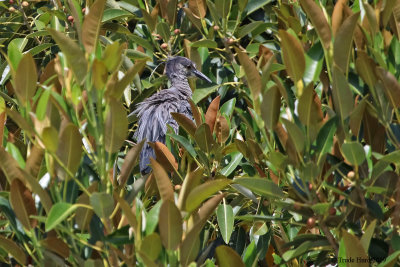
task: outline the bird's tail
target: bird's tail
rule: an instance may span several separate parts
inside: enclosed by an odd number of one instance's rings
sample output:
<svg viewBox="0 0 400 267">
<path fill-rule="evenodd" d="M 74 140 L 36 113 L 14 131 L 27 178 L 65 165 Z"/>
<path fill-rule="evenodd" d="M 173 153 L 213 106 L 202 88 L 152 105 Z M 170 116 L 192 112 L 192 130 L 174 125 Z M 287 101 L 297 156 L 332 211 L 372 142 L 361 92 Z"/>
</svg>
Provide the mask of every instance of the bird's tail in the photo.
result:
<svg viewBox="0 0 400 267">
<path fill-rule="evenodd" d="M 151 171 L 150 162 L 150 158 L 155 158 L 155 153 L 153 149 L 146 143 L 143 148 L 140 155 L 140 161 L 139 166 L 140 164 L 140 170 L 143 175 L 148 173 Z"/>
</svg>

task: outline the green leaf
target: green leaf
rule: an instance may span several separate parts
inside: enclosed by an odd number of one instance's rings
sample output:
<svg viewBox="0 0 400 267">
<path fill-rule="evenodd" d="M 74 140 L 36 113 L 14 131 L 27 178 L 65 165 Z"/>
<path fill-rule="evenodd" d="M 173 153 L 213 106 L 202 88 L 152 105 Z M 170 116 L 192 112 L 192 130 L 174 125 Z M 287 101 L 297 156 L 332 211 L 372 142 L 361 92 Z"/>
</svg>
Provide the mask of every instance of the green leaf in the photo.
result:
<svg viewBox="0 0 400 267">
<path fill-rule="evenodd" d="M 305 136 L 303 130 L 299 128 L 296 124 L 290 121 L 283 118 L 282 117 L 282 122 L 283 122 L 286 128 L 288 133 L 294 144 L 298 153 L 302 153 L 305 147 Z"/>
<path fill-rule="evenodd" d="M 360 143 L 356 142 L 347 142 L 342 145 L 341 150 L 342 148 L 342 153 L 343 155 L 346 159 L 348 161 L 353 165 L 360 165 L 364 162 L 365 158 L 365 152 L 362 145 Z"/>
<path fill-rule="evenodd" d="M 281 38 L 281 43 L 284 63 L 285 63 L 287 71 L 294 82 L 297 86 L 297 82 L 302 80 L 303 75 L 305 71 L 305 63 L 304 50 L 302 45 L 300 41 L 296 37 L 289 33 L 283 30 L 279 30 L 279 35 Z M 298 94 L 301 95 L 301 93 Z"/>
<path fill-rule="evenodd" d="M 221 174 L 225 176 L 229 176 L 236 168 L 240 163 L 243 157 L 242 153 L 241 153 L 237 151 L 236 152 L 230 153 L 231 159 L 228 165 L 223 168 L 220 172 Z"/>
<path fill-rule="evenodd" d="M 97 0 L 89 7 L 89 14 L 85 16 L 82 27 L 82 41 L 84 46 L 87 53 L 91 53 L 96 50 L 97 42 L 101 25 L 101 22 L 106 1 L 107 0 Z"/>
<path fill-rule="evenodd" d="M 266 91 L 263 95 L 263 99 L 261 107 L 261 116 L 268 130 L 273 131 L 275 127 L 279 120 L 280 111 L 281 105 L 281 95 L 278 87 L 274 85 Z"/>
<path fill-rule="evenodd" d="M 193 47 L 202 47 L 213 48 L 217 48 L 218 46 L 218 45 L 215 41 L 206 39 L 202 39 L 204 40 L 201 40 L 194 42 L 190 44 Z"/>
<path fill-rule="evenodd" d="M 362 245 L 357 237 L 351 234 L 344 230 L 342 230 L 342 239 L 344 242 L 346 249 L 346 258 L 351 258 L 355 259 L 360 258 L 365 259 L 369 259 Z M 366 262 L 367 263 L 354 263 L 347 266 L 355 266 L 366 267 L 370 265 Z"/>
<path fill-rule="evenodd" d="M 156 27 L 156 30 L 158 34 L 160 34 L 164 42 L 168 42 L 170 37 L 170 32 L 169 25 L 167 23 L 163 22 L 159 22 Z"/>
<path fill-rule="evenodd" d="M 240 256 L 237 253 L 237 252 L 228 246 L 224 245 L 223 245 L 216 247 L 216 257 L 218 266 L 223 267 L 245 267 L 245 265 L 242 260 Z"/>
<path fill-rule="evenodd" d="M 324 60 L 324 52 L 322 46 L 320 42 L 318 42 L 308 50 L 305 56 L 305 63 L 306 63 L 304 76 L 304 80 L 306 84 L 318 81 L 323 66 Z"/>
<path fill-rule="evenodd" d="M 196 158 L 197 154 L 194 148 L 188 140 L 182 136 L 174 134 L 168 133 L 167 136 L 168 136 L 180 143 L 193 158 Z"/>
<path fill-rule="evenodd" d="M 312 243 L 311 241 L 305 241 L 307 242 L 303 242 L 301 245 L 294 249 L 286 251 L 282 256 L 282 258 L 286 261 L 290 261 L 290 260 L 302 255 L 306 253 L 310 247 L 311 247 Z"/>
<path fill-rule="evenodd" d="M 36 91 L 37 73 L 35 61 L 30 53 L 25 53 L 22 57 L 19 63 L 13 79 L 15 92 L 18 98 L 26 108 L 27 105 L 34 95 Z"/>
<path fill-rule="evenodd" d="M 336 33 L 334 45 L 334 49 L 333 53 L 334 61 L 338 67 L 342 70 L 342 71 L 347 77 L 348 69 L 348 64 L 350 57 L 350 53 L 352 49 L 352 43 L 355 27 L 356 29 L 358 19 L 359 17 L 359 13 L 356 13 L 346 18 Z"/>
<path fill-rule="evenodd" d="M 400 160 L 400 150 L 395 150 L 397 151 L 394 151 L 384 156 L 380 159 L 381 161 L 390 162 L 397 164 L 399 164 Z"/>
<path fill-rule="evenodd" d="M 183 229 L 182 228 L 182 218 L 179 210 L 172 201 L 168 200 L 163 200 L 160 211 L 159 216 L 159 229 L 162 243 L 166 249 L 171 250 L 175 250 L 179 245 L 181 241 Z"/>
<path fill-rule="evenodd" d="M 190 119 L 185 115 L 181 113 L 170 112 L 172 116 L 179 125 L 180 126 L 188 133 L 193 137 L 195 136 L 196 128 L 196 126 L 192 120 Z"/>
<path fill-rule="evenodd" d="M 217 90 L 220 86 L 221 85 L 214 85 L 214 86 L 203 88 L 196 88 L 196 89 L 193 93 L 192 98 L 194 103 L 196 104 L 198 103 L 205 98 Z"/>
<path fill-rule="evenodd" d="M 326 214 L 328 210 L 331 205 L 330 203 L 318 203 L 313 205 L 311 206 L 313 207 L 311 207 L 314 212 L 318 214 L 322 215 Z"/>
<path fill-rule="evenodd" d="M 114 199 L 111 195 L 106 193 L 107 192 L 94 192 L 90 197 L 90 203 L 93 208 L 94 211 L 99 218 L 107 218 L 112 214 L 114 207 Z"/>
<path fill-rule="evenodd" d="M 128 121 L 126 111 L 122 103 L 114 98 L 110 98 L 107 115 L 106 115 L 104 139 L 105 139 L 105 147 L 107 152 L 111 153 L 119 151 L 119 150 L 124 142 L 128 132 Z"/>
<path fill-rule="evenodd" d="M 42 133 L 42 141 L 46 149 L 51 152 L 55 153 L 57 150 L 59 142 L 57 130 L 52 126 L 48 127 L 43 128 Z"/>
<path fill-rule="evenodd" d="M 246 24 L 238 29 L 238 38 L 241 38 L 247 35 L 257 28 L 259 26 L 265 23 L 262 21 L 255 21 L 248 24 Z"/>
<path fill-rule="evenodd" d="M 323 11 L 314 0 L 300 0 L 300 2 L 301 6 L 308 16 L 315 28 L 319 37 L 320 37 L 322 43 L 325 50 L 328 51 L 329 47 L 330 47 L 332 38 L 331 29 L 327 21 Z"/>
<path fill-rule="evenodd" d="M 248 15 L 249 15 L 255 11 L 272 2 L 272 0 L 249 0 L 249 1 L 246 6 L 244 12 Z M 243 4 L 248 1 L 240 1 L 238 2 L 243 2 L 242 4 Z M 239 3 L 239 7 L 241 4 Z"/>
<path fill-rule="evenodd" d="M 375 225 L 376 227 L 377 220 L 375 219 L 368 225 L 363 235 L 360 240 L 361 243 L 363 247 L 366 252 L 368 251 L 370 245 L 371 239 L 373 236 L 375 229 Z"/>
<path fill-rule="evenodd" d="M 143 239 L 140 246 L 140 252 L 146 255 L 150 259 L 154 261 L 157 259 L 162 249 L 160 236 L 156 233 L 153 233 L 149 235 L 143 238 Z"/>
<path fill-rule="evenodd" d="M 234 179 L 234 183 L 239 184 L 251 190 L 255 193 L 266 197 L 282 198 L 285 196 L 280 187 L 273 182 L 265 178 L 243 177 L 239 177 L 241 178 L 236 178 Z"/>
<path fill-rule="evenodd" d="M 330 152 L 333 142 L 333 135 L 334 135 L 336 131 L 337 117 L 332 117 L 323 125 L 318 134 L 316 141 L 316 151 L 320 153 L 320 155 Z"/>
<path fill-rule="evenodd" d="M 70 123 L 63 128 L 59 138 L 59 143 L 57 151 L 57 155 L 63 164 L 69 171 L 68 174 L 63 167 L 56 164 L 56 169 L 58 174 L 60 178 L 65 179 L 72 175 L 75 175 L 76 171 L 77 171 L 80 164 L 81 159 L 83 150 L 81 136 L 78 128 L 74 124 Z"/>
<path fill-rule="evenodd" d="M 223 104 L 220 109 L 220 113 L 223 114 L 225 114 L 229 119 L 232 115 L 235 107 L 236 102 L 236 98 L 232 98 Z"/>
<path fill-rule="evenodd" d="M 10 189 L 10 198 L 9 196 L 10 203 L 16 216 L 21 223 L 26 229 L 30 230 L 36 226 L 37 222 L 36 220 L 30 218 L 31 215 L 37 215 L 36 207 L 35 206 L 35 202 L 30 191 L 26 187 L 19 179 L 14 179 L 11 184 Z"/>
<path fill-rule="evenodd" d="M 227 18 L 229 14 L 232 4 L 232 0 L 220 0 L 215 2 L 216 11 L 224 18 Z"/>
<path fill-rule="evenodd" d="M 186 211 L 190 212 L 197 208 L 202 202 L 217 192 L 223 189 L 231 183 L 232 183 L 232 181 L 227 179 L 218 179 L 216 180 L 212 180 L 200 185 L 196 187 L 191 191 L 187 197 L 186 202 Z"/>
<path fill-rule="evenodd" d="M 195 133 L 195 139 L 197 144 L 202 151 L 208 153 L 210 152 L 214 143 L 214 140 L 211 133 L 210 128 L 207 123 L 202 123 L 197 129 Z"/>
<path fill-rule="evenodd" d="M 77 43 L 62 33 L 54 29 L 46 29 L 51 35 L 61 50 L 65 55 L 68 61 L 68 66 L 70 66 L 78 82 L 81 84 L 85 78 L 88 71 L 86 58 L 83 52 L 80 48 Z"/>
<path fill-rule="evenodd" d="M 46 89 L 45 89 L 39 99 L 36 109 L 36 116 L 38 120 L 42 121 L 45 117 L 48 105 L 47 107 L 47 105 L 50 95 L 51 91 Z"/>
<path fill-rule="evenodd" d="M 113 9 L 109 8 L 111 9 L 106 9 L 103 14 L 101 22 L 103 23 L 112 20 L 117 20 L 123 18 L 128 18 L 133 16 L 131 13 L 122 9 Z"/>
<path fill-rule="evenodd" d="M 55 204 L 54 204 L 51 209 L 46 219 L 45 226 L 46 233 L 53 229 L 59 224 L 63 221 L 67 219 L 77 208 L 78 207 L 77 205 L 73 205 L 69 203 L 63 202 L 59 202 Z"/>
<path fill-rule="evenodd" d="M 339 114 L 342 121 L 346 119 L 349 116 L 353 109 L 354 105 L 353 95 L 351 91 L 348 83 L 346 77 L 340 69 L 335 65 L 333 68 L 333 87 L 332 92 L 333 96 L 333 100 L 336 113 Z"/>
<path fill-rule="evenodd" d="M 400 255 L 400 251 L 396 251 L 394 252 L 382 262 L 376 267 L 390 267 L 394 266 Z"/>
<path fill-rule="evenodd" d="M 224 203 L 217 208 L 217 219 L 221 234 L 226 244 L 228 244 L 233 230 L 234 223 L 233 210 L 232 206 L 228 205 Z"/>
<path fill-rule="evenodd" d="M 174 200 L 174 196 L 173 187 L 168 175 L 162 165 L 152 158 L 150 158 L 150 162 L 152 167 L 154 176 L 156 181 L 159 192 L 162 200 L 168 200 L 172 201 Z"/>
<path fill-rule="evenodd" d="M 15 242 L 0 235 L 0 248 L 1 248 L 8 253 L 13 256 L 14 259 L 23 266 L 26 266 L 27 258 L 24 252 Z"/>
</svg>

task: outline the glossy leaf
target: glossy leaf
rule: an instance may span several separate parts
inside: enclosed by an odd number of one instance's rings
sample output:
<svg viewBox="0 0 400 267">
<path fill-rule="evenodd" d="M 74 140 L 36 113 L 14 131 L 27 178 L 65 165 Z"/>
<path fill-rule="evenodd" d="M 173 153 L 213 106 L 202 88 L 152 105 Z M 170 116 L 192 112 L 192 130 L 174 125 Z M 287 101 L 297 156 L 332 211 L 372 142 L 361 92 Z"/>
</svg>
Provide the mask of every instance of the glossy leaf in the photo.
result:
<svg viewBox="0 0 400 267">
<path fill-rule="evenodd" d="M 273 86 L 267 90 L 263 95 L 263 99 L 261 107 L 261 116 L 268 130 L 272 131 L 277 123 L 278 123 L 279 119 L 281 104 L 281 96 L 279 90 L 277 86 Z"/>
<path fill-rule="evenodd" d="M 283 198 L 284 196 L 282 189 L 273 182 L 271 180 L 267 180 L 266 178 L 241 177 L 239 178 L 235 178 L 233 182 L 237 184 L 239 184 L 251 190 L 255 193 L 266 197 Z"/>
<path fill-rule="evenodd" d="M 216 120 L 219 107 L 220 100 L 220 96 L 217 96 L 210 104 L 205 115 L 205 121 L 208 126 L 209 126 L 211 133 L 213 133 L 214 129 L 215 122 Z"/>
<path fill-rule="evenodd" d="M 347 161 L 348 161 L 353 165 L 360 165 L 364 162 L 365 158 L 365 153 L 363 147 L 360 143 L 356 142 L 347 142 L 342 145 L 342 152 Z"/>
<path fill-rule="evenodd" d="M 172 184 L 164 168 L 157 161 L 152 158 L 150 160 L 153 171 L 156 181 L 159 192 L 162 200 L 168 200 L 172 201 L 174 200 L 174 196 Z"/>
<path fill-rule="evenodd" d="M 224 204 L 218 206 L 217 212 L 217 219 L 221 234 L 226 244 L 228 244 L 233 230 L 234 222 L 233 211 L 232 206 L 228 205 L 224 203 Z"/>
<path fill-rule="evenodd" d="M 296 85 L 302 79 L 305 69 L 305 62 L 304 51 L 301 43 L 296 37 L 289 33 L 283 30 L 279 30 L 279 35 L 281 39 L 283 58 L 286 68 L 290 76 Z"/>
<path fill-rule="evenodd" d="M 227 246 L 223 245 L 216 247 L 216 257 L 218 265 L 218 266 L 223 267 L 244 267 L 245 265 L 242 260 L 240 256 L 231 248 Z"/>
<path fill-rule="evenodd" d="M 164 200 L 160 210 L 159 219 L 159 226 L 161 241 L 163 245 L 166 249 L 172 250 L 176 249 L 179 245 L 181 241 L 182 235 L 182 220 L 180 212 L 173 202 L 168 199 Z"/>
<path fill-rule="evenodd" d="M 19 63 L 14 76 L 14 86 L 15 92 L 18 98 L 25 107 L 32 98 L 36 92 L 37 72 L 35 61 L 30 53 L 25 53 L 22 57 Z"/>
<path fill-rule="evenodd" d="M 58 226 L 61 222 L 65 220 L 75 211 L 78 206 L 77 205 L 73 205 L 69 203 L 63 202 L 57 202 L 57 203 L 53 205 L 46 219 L 45 226 L 46 232 L 48 232 Z"/>
<path fill-rule="evenodd" d="M 160 142 L 155 142 L 153 147 L 156 155 L 157 161 L 158 162 L 169 172 L 177 171 L 178 167 L 178 164 L 176 159 L 164 144 Z"/>
<path fill-rule="evenodd" d="M 105 142 L 105 147 L 107 152 L 111 153 L 119 151 L 119 150 L 124 142 L 127 135 L 128 129 L 128 121 L 125 108 L 122 103 L 114 99 L 110 99 L 105 124 L 105 132 L 104 136 Z"/>
<path fill-rule="evenodd" d="M 93 208 L 94 211 L 99 218 L 108 218 L 111 214 L 113 212 L 114 206 L 114 201 L 113 197 L 105 192 L 94 192 L 90 197 L 90 203 Z"/>
<path fill-rule="evenodd" d="M 171 114 L 174 119 L 181 127 L 185 129 L 185 131 L 189 133 L 192 137 L 194 137 L 196 129 L 196 126 L 193 121 L 186 116 L 186 115 L 179 113 L 171 112 Z"/>
<path fill-rule="evenodd" d="M 14 212 L 15 212 L 16 216 L 21 223 L 25 228 L 29 230 L 35 227 L 38 221 L 29 217 L 32 215 L 36 215 L 37 213 L 34 200 L 31 193 L 19 179 L 14 179 L 11 184 L 10 191 L 10 202 Z"/>
<path fill-rule="evenodd" d="M 81 161 L 82 151 L 83 151 L 82 146 L 81 136 L 76 126 L 69 122 L 63 129 L 60 135 L 59 139 L 59 143 L 57 151 L 57 155 L 61 161 L 63 163 L 64 167 L 57 164 L 57 172 L 59 176 L 63 179 L 67 179 L 71 175 L 75 175 Z M 65 167 L 67 168 L 68 172 L 63 168 Z"/>
<path fill-rule="evenodd" d="M 190 212 L 197 208 L 202 202 L 217 192 L 223 189 L 229 185 L 232 181 L 227 179 L 219 179 L 215 180 L 209 181 L 196 187 L 191 191 L 187 197 L 186 204 L 186 209 L 189 213 Z"/>
<path fill-rule="evenodd" d="M 83 22 L 82 29 L 83 34 L 82 35 L 82 41 L 84 46 L 87 53 L 92 53 L 95 49 L 97 45 L 97 42 L 101 25 L 101 21 L 103 16 L 104 9 L 106 1 L 104 0 L 97 0 L 89 7 L 89 14 L 86 15 Z"/>
</svg>

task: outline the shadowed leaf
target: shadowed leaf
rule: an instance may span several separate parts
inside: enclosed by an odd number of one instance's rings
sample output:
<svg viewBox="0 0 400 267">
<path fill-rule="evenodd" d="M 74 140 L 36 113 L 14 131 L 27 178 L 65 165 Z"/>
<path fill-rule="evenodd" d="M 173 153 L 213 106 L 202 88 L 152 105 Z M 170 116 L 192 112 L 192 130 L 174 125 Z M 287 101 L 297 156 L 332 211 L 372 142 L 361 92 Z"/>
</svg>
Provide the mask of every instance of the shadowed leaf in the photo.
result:
<svg viewBox="0 0 400 267">
<path fill-rule="evenodd" d="M 232 0 L 220 0 L 215 2 L 216 11 L 224 18 L 226 18 L 229 14 L 231 8 L 232 2 Z"/>
<path fill-rule="evenodd" d="M 44 153 L 45 151 L 40 147 L 34 144 L 31 148 L 29 155 L 26 161 L 25 170 L 34 177 L 37 177 L 39 173 L 44 157 Z"/>
<path fill-rule="evenodd" d="M 121 208 L 131 227 L 133 227 L 135 233 L 138 224 L 136 218 L 135 214 L 133 212 L 129 204 L 114 191 L 114 197 L 118 202 Z"/>
<path fill-rule="evenodd" d="M 305 147 L 305 136 L 303 130 L 299 128 L 296 124 L 290 121 L 283 118 L 282 117 L 282 122 L 283 122 L 287 130 L 287 132 L 290 138 L 293 142 L 297 152 L 300 153 L 302 153 Z"/>
<path fill-rule="evenodd" d="M 400 85 L 396 78 L 393 74 L 388 71 L 387 71 L 380 67 L 376 67 L 376 71 L 379 78 L 383 83 L 385 89 L 384 92 L 391 104 L 394 108 L 398 108 L 400 105 Z"/>
<path fill-rule="evenodd" d="M 199 207 L 201 203 L 215 193 L 223 189 L 229 185 L 232 181 L 227 179 L 219 179 L 215 180 L 209 181 L 194 188 L 189 194 L 186 201 L 186 211 L 190 212 Z"/>
<path fill-rule="evenodd" d="M 101 21 L 105 5 L 106 0 L 97 0 L 89 7 L 89 14 L 85 16 L 82 27 L 82 41 L 84 46 L 87 53 L 91 53 L 95 50 L 97 43 L 98 38 L 101 25 Z"/>
<path fill-rule="evenodd" d="M 203 176 L 204 169 L 203 169 L 199 167 L 194 171 L 191 172 L 187 174 L 183 182 L 179 195 L 178 201 L 178 205 L 177 205 L 180 210 L 183 210 L 186 205 L 185 205 L 187 197 L 191 190 L 200 184 L 202 176 Z"/>
<path fill-rule="evenodd" d="M 81 136 L 77 127 L 74 124 L 70 123 L 62 129 L 59 140 L 59 145 L 57 151 L 57 155 L 63 164 L 67 169 L 71 175 L 75 175 L 75 174 L 78 169 L 81 159 L 83 148 L 82 150 L 82 145 Z M 69 175 L 61 165 L 56 164 L 58 176 L 63 179 L 69 178 Z"/>
<path fill-rule="evenodd" d="M 162 166 L 157 161 L 152 158 L 150 160 L 153 171 L 156 181 L 159 192 L 162 200 L 168 200 L 173 201 L 174 199 L 173 187 L 171 182 L 166 172 Z"/>
<path fill-rule="evenodd" d="M 197 144 L 203 152 L 209 153 L 211 151 L 214 140 L 213 138 L 209 127 L 208 124 L 204 123 L 197 128 L 197 129 L 195 133 L 195 139 Z"/>
<path fill-rule="evenodd" d="M 125 185 L 134 167 L 136 162 L 139 157 L 141 151 L 146 140 L 144 139 L 129 150 L 125 157 L 124 161 L 121 168 L 121 171 L 119 179 L 119 183 L 122 187 L 123 186 Z"/>
<path fill-rule="evenodd" d="M 4 238 L 1 234 L 0 237 L 0 248 L 1 248 L 5 251 L 13 256 L 15 260 L 23 266 L 27 266 L 26 265 L 27 258 L 23 250 L 13 241 L 9 239 Z"/>
<path fill-rule="evenodd" d="M 94 86 L 97 90 L 99 90 L 103 89 L 106 83 L 108 76 L 106 64 L 101 61 L 97 59 L 96 58 L 93 62 L 92 69 L 92 82 Z"/>
<path fill-rule="evenodd" d="M 188 3 L 189 8 L 192 12 L 195 15 L 199 17 L 204 18 L 207 12 L 207 8 L 206 1 L 204 0 L 189 0 Z"/>
<path fill-rule="evenodd" d="M 219 115 L 216 122 L 215 132 L 216 130 L 216 136 L 219 143 L 225 143 L 229 137 L 230 133 L 230 130 L 228 121 L 225 117 L 224 115 Z"/>
<path fill-rule="evenodd" d="M 38 221 L 34 219 L 30 219 L 30 215 L 37 215 L 37 213 L 34 200 L 31 193 L 19 179 L 14 179 L 11 184 L 10 191 L 10 202 L 16 215 L 18 219 L 25 228 L 29 230 L 35 227 Z"/>
<path fill-rule="evenodd" d="M 331 36 L 331 30 L 329 25 L 321 8 L 316 3 L 314 0 L 300 0 L 300 3 L 304 11 L 306 12 L 315 28 L 318 34 L 325 49 L 326 50 L 328 50 L 330 46 L 332 37 Z"/>
<path fill-rule="evenodd" d="M 159 225 L 160 235 L 162 243 L 166 249 L 172 250 L 176 249 L 179 245 L 181 241 L 182 235 L 182 220 L 180 212 L 173 202 L 167 199 L 163 201 L 159 215 Z"/>
<path fill-rule="evenodd" d="M 344 242 L 346 253 L 346 258 L 352 258 L 356 259 L 359 258 L 364 259 L 368 259 L 368 257 L 362 245 L 357 237 L 349 233 L 345 230 L 342 230 L 342 239 Z M 362 263 L 363 262 L 359 262 L 357 263 L 353 262 L 346 266 L 354 267 L 356 266 L 365 267 L 369 266 L 368 262 Z"/>
<path fill-rule="evenodd" d="M 341 120 L 345 120 L 349 116 L 353 109 L 354 104 L 353 95 L 350 89 L 346 78 L 342 71 L 335 65 L 333 68 L 333 87 L 332 91 L 335 110 L 340 116 Z"/>
<path fill-rule="evenodd" d="M 365 153 L 363 147 L 360 143 L 356 142 L 348 142 L 343 144 L 341 148 L 343 154 L 347 161 L 348 161 L 353 165 L 360 165 L 364 162 L 365 158 Z"/>
<path fill-rule="evenodd" d="M 16 94 L 18 98 L 25 107 L 29 101 L 30 101 L 36 92 L 37 72 L 35 61 L 30 53 L 25 53 L 19 63 L 13 79 L 14 83 L 14 89 Z"/>
<path fill-rule="evenodd" d="M 366 252 L 367 251 L 368 251 L 370 245 L 371 239 L 373 236 L 375 229 L 375 225 L 376 227 L 377 220 L 375 219 L 369 224 L 365 230 L 364 234 L 363 235 L 360 240 L 361 244 Z"/>
<path fill-rule="evenodd" d="M 277 123 L 279 119 L 280 110 L 281 104 L 281 96 L 279 90 L 277 86 L 273 86 L 267 90 L 263 95 L 263 99 L 261 107 L 261 116 L 268 130 L 272 131 Z"/>
<path fill-rule="evenodd" d="M 197 107 L 193 102 L 194 101 L 190 100 L 189 103 L 190 104 L 193 115 L 193 117 L 196 123 L 196 126 L 200 126 L 202 123 L 201 115 Z"/>
<path fill-rule="evenodd" d="M 68 258 L 68 257 L 70 253 L 68 245 L 62 240 L 56 237 L 47 237 L 47 238 L 40 241 L 40 245 L 53 252 L 54 252 L 59 255 L 63 258 Z"/>
<path fill-rule="evenodd" d="M 114 98 L 110 98 L 109 102 L 108 111 L 106 116 L 105 127 L 105 135 L 104 133 L 106 151 L 110 153 L 116 152 L 120 149 L 124 142 L 127 135 L 128 129 L 128 121 L 126 111 L 122 103 Z"/>
<path fill-rule="evenodd" d="M 375 63 L 372 59 L 368 57 L 367 53 L 363 51 L 358 51 L 357 54 L 356 65 L 356 69 L 358 73 L 364 81 L 365 82 L 367 83 L 370 88 L 374 87 L 377 80 L 377 77 L 375 73 L 375 68 L 376 64 Z"/>
</svg>

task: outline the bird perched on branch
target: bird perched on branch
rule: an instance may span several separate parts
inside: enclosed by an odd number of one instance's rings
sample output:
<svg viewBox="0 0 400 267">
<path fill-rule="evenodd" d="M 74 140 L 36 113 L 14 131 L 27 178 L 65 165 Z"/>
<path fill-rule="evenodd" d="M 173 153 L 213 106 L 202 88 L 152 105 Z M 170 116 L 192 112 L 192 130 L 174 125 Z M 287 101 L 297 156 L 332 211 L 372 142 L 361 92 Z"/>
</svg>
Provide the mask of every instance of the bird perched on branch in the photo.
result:
<svg viewBox="0 0 400 267">
<path fill-rule="evenodd" d="M 165 72 L 171 84 L 170 88 L 163 90 L 153 95 L 137 105 L 136 109 L 133 113 L 138 116 L 138 128 L 135 134 L 138 142 L 144 139 L 148 142 L 160 142 L 165 143 L 165 140 L 168 123 L 174 130 L 176 134 L 178 131 L 178 124 L 172 117 L 171 112 L 179 113 L 183 114 L 192 120 L 192 113 L 190 105 L 188 101 L 192 96 L 192 91 L 188 82 L 188 78 L 197 77 L 211 83 L 211 80 L 197 69 L 195 63 L 185 57 L 177 56 L 168 59 L 166 63 Z M 149 165 L 151 157 L 155 158 L 155 151 L 146 143 L 143 148 L 140 155 L 140 170 L 142 174 L 149 173 L 151 169 Z"/>
</svg>

